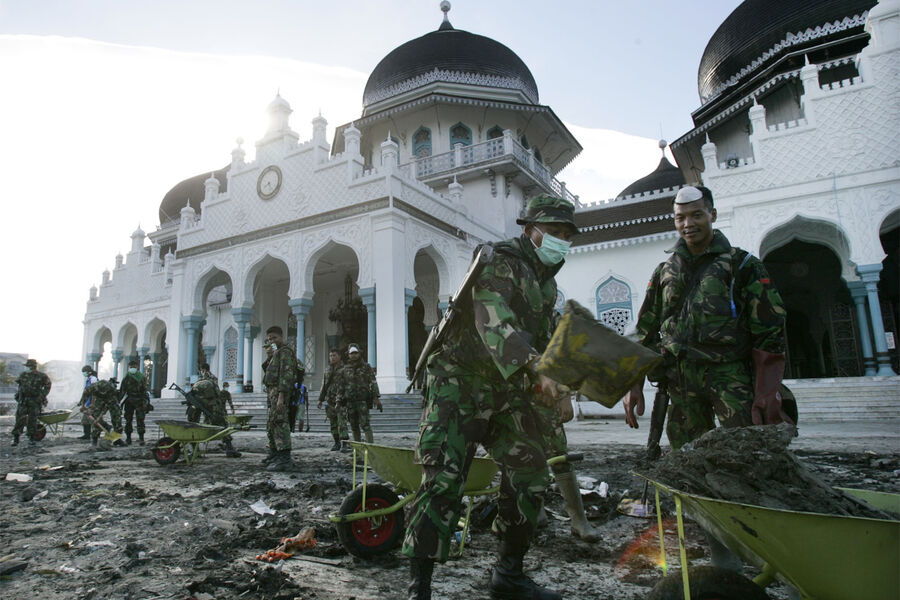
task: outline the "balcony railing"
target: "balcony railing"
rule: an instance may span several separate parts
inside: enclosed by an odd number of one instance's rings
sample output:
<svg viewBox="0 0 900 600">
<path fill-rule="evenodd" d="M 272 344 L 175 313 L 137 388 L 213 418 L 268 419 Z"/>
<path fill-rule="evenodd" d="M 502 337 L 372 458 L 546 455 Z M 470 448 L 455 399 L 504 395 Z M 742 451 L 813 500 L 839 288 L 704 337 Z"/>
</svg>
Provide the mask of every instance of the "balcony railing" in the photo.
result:
<svg viewBox="0 0 900 600">
<path fill-rule="evenodd" d="M 580 204 L 577 198 L 566 189 L 564 184 L 553 177 L 548 167 L 535 157 L 533 152 L 522 145 L 509 134 L 476 144 L 466 146 L 459 144 L 451 151 L 417 159 L 399 167 L 400 171 L 407 174 L 413 170 L 417 179 L 425 179 L 452 175 L 454 171 L 476 168 L 507 157 L 521 170 L 527 173 L 548 192 L 564 197 L 577 205 Z"/>
</svg>

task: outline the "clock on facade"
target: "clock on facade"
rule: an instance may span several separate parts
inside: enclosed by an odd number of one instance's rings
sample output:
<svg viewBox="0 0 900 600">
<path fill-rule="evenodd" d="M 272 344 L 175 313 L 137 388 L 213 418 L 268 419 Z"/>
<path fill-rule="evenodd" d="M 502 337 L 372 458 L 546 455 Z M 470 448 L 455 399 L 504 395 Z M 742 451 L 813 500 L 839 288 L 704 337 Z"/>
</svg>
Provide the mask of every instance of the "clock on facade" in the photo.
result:
<svg viewBox="0 0 900 600">
<path fill-rule="evenodd" d="M 257 192 L 260 198 L 266 200 L 273 198 L 279 191 L 282 184 L 282 173 L 279 167 L 271 165 L 264 169 L 260 174 L 257 183 Z"/>
</svg>

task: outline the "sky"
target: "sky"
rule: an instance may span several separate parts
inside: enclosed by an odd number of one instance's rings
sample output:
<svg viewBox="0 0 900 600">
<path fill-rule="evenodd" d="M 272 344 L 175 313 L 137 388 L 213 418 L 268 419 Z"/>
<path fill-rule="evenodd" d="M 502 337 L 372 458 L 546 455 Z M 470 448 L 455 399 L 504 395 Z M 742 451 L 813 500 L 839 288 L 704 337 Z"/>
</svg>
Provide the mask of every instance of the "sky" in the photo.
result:
<svg viewBox="0 0 900 600">
<path fill-rule="evenodd" d="M 294 109 L 290 123 L 302 141 L 311 138 L 311 120 L 320 112 L 328 121 L 327 139 L 331 141 L 335 127 L 359 117 L 364 84 L 375 65 L 395 47 L 438 28 L 442 17 L 437 0 L 257 0 L 253 2 L 226 0 L 0 0 L 0 253 L 6 266 L 0 305 L 0 352 L 23 352 L 40 360 L 82 360 L 83 321 L 90 285 L 99 285 L 103 269 L 113 269 L 116 254 L 130 251 L 130 234 L 139 226 L 148 233 L 158 226 L 158 206 L 164 195 L 180 180 L 227 165 L 237 137 L 243 138 L 248 161 L 265 129 L 265 108 L 278 92 Z M 696 83 L 699 60 L 712 33 L 739 3 L 735 0 L 644 0 L 632 4 L 610 0 L 567 0 L 551 3 L 528 0 L 453 0 L 449 18 L 454 27 L 493 38 L 515 51 L 530 69 L 538 85 L 541 104 L 549 105 L 583 145 L 584 152 L 556 177 L 585 202 L 605 201 L 655 168 L 660 158 L 659 137 L 673 141 L 691 129 L 691 113 L 700 106 Z"/>
</svg>

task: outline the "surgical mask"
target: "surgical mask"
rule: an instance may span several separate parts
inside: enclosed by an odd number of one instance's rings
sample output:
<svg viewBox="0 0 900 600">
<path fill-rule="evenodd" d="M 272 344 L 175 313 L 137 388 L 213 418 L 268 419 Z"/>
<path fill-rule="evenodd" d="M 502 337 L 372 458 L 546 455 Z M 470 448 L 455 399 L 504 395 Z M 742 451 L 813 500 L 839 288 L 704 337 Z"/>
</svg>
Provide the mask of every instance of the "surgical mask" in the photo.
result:
<svg viewBox="0 0 900 600">
<path fill-rule="evenodd" d="M 270 345 L 271 348 L 273 352 L 278 350 L 278 345 L 274 342 L 273 341 Z"/>
<path fill-rule="evenodd" d="M 564 259 L 572 242 L 562 240 L 542 231 L 541 232 L 543 236 L 540 248 L 535 245 L 535 251 L 540 261 L 547 266 L 552 266 L 557 264 Z"/>
<path fill-rule="evenodd" d="M 137 368 L 129 368 L 128 371 L 130 373 L 135 373 L 137 372 Z"/>
<path fill-rule="evenodd" d="M 34 369 L 31 367 L 30 366 L 26 366 L 25 368 L 25 372 L 32 372 Z"/>
</svg>

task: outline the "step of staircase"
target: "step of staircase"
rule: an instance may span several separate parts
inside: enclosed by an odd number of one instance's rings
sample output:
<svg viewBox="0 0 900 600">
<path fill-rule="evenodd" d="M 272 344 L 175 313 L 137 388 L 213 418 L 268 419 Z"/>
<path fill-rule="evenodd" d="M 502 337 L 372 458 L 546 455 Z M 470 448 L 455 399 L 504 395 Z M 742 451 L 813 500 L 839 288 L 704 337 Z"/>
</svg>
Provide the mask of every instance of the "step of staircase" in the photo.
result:
<svg viewBox="0 0 900 600">
<path fill-rule="evenodd" d="M 370 419 L 374 433 L 412 433 L 418 430 L 422 407 L 422 397 L 417 394 L 382 395 L 383 413 L 375 410 L 370 413 Z M 252 414 L 250 425 L 260 429 L 265 429 L 267 416 L 267 397 L 261 393 L 233 394 L 233 400 L 236 414 Z M 184 420 L 186 415 L 186 406 L 180 403 L 184 400 L 180 396 L 176 398 L 162 398 L 153 400 L 154 411 L 147 415 L 148 424 L 160 420 Z M 310 393 L 309 422 L 311 432 L 327 433 L 331 430 L 327 420 L 325 408 L 317 409 L 318 393 Z"/>
</svg>

